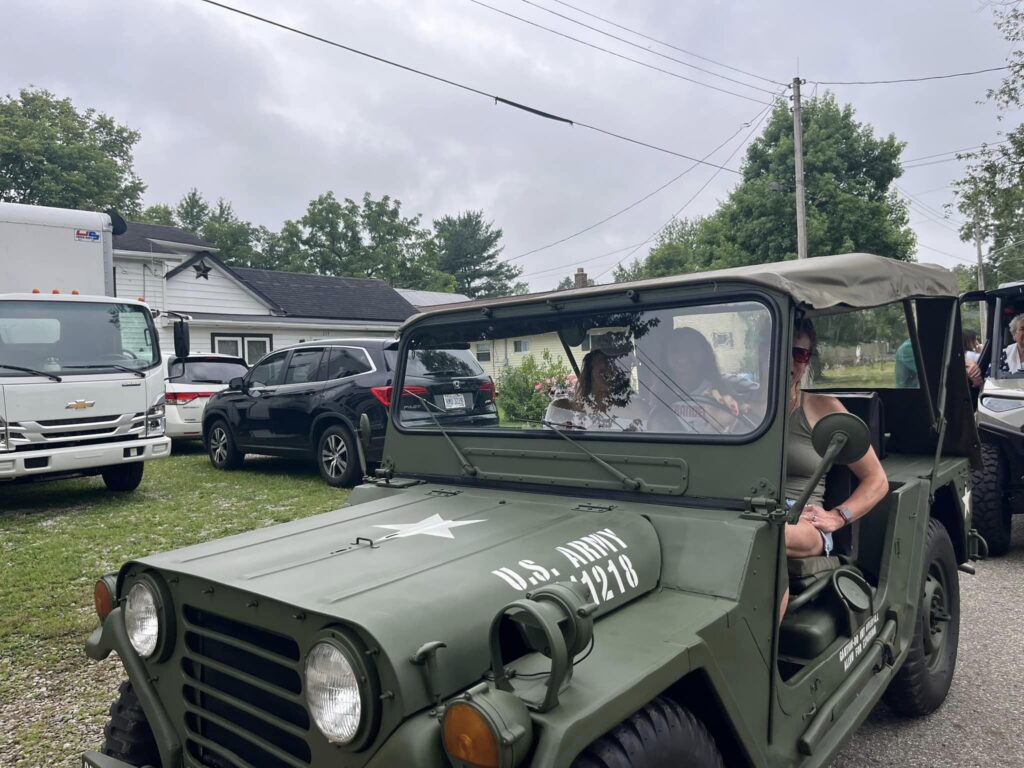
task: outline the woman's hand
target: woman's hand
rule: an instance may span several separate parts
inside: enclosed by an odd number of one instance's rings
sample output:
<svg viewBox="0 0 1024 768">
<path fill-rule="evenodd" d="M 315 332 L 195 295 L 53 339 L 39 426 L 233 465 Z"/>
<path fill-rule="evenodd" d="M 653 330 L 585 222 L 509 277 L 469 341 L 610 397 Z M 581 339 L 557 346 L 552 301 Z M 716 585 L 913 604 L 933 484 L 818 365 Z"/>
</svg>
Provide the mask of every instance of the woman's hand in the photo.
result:
<svg viewBox="0 0 1024 768">
<path fill-rule="evenodd" d="M 846 523 L 845 519 L 838 511 L 832 510 L 826 510 L 818 505 L 810 504 L 805 506 L 800 519 L 810 523 L 819 530 L 827 533 L 831 533 L 843 527 Z"/>
<path fill-rule="evenodd" d="M 728 409 L 733 416 L 739 416 L 740 410 L 738 403 L 731 395 L 723 395 L 716 389 L 711 389 L 710 394 L 716 402 Z"/>
</svg>

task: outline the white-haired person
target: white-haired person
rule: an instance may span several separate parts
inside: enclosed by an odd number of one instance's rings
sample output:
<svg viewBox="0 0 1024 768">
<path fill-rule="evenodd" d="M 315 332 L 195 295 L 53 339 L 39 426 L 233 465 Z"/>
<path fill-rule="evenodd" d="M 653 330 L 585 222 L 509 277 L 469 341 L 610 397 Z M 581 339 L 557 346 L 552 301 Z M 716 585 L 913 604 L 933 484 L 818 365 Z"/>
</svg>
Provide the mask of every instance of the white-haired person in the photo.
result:
<svg viewBox="0 0 1024 768">
<path fill-rule="evenodd" d="M 1000 370 L 1009 373 L 1024 373 L 1024 314 L 1018 314 L 1009 322 L 1009 329 L 1014 341 L 1002 351 L 1000 359 Z"/>
</svg>

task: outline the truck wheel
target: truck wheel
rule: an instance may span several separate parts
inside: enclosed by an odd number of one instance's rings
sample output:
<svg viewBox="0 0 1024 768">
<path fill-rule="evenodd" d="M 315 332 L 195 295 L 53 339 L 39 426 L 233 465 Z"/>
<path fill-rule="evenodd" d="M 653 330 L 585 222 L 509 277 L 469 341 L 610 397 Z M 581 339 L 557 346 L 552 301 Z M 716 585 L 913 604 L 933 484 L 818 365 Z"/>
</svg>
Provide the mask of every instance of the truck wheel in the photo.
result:
<svg viewBox="0 0 1024 768">
<path fill-rule="evenodd" d="M 924 578 L 914 633 L 905 661 L 894 677 L 885 694 L 886 703 L 899 713 L 909 716 L 924 716 L 936 710 L 944 701 L 952 681 L 957 655 L 960 615 L 958 565 L 952 543 L 944 526 L 938 520 L 930 519 L 925 543 Z"/>
<path fill-rule="evenodd" d="M 1007 476 L 1006 465 L 998 444 L 982 443 L 981 450 L 984 469 L 972 471 L 972 520 L 974 526 L 987 542 L 990 556 L 1003 556 L 1009 551 L 1011 542 L 1011 511 L 1006 498 Z"/>
<path fill-rule="evenodd" d="M 232 470 L 240 467 L 245 456 L 238 451 L 229 427 L 223 419 L 218 419 L 209 426 L 206 439 L 208 454 L 214 468 L 221 470 Z"/>
<path fill-rule="evenodd" d="M 318 441 L 316 457 L 318 468 L 323 479 L 333 487 L 347 487 L 353 484 L 359 469 L 359 460 L 354 440 L 346 428 L 340 425 L 331 425 L 322 433 Z"/>
<path fill-rule="evenodd" d="M 128 492 L 133 491 L 140 485 L 144 471 L 144 465 L 143 461 L 139 461 L 111 467 L 102 471 L 102 478 L 108 490 L 118 492 Z"/>
<path fill-rule="evenodd" d="M 119 687 L 118 697 L 109 709 L 110 719 L 104 729 L 104 742 L 101 750 L 104 755 L 116 758 L 136 766 L 147 766 L 160 767 L 160 758 L 156 742 L 143 710 L 130 682 L 125 680 Z"/>
<path fill-rule="evenodd" d="M 723 759 L 712 737 L 700 720 L 673 700 L 659 697 L 587 747 L 572 764 L 571 768 L 677 768 L 682 765 L 691 768 L 724 768 Z"/>
</svg>

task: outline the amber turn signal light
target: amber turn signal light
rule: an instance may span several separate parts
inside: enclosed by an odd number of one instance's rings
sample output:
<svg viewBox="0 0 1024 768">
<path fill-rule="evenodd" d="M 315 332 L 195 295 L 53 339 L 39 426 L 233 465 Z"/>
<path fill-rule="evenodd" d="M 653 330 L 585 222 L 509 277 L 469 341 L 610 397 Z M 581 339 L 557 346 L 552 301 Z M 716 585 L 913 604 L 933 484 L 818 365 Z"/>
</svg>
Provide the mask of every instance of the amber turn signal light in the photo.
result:
<svg viewBox="0 0 1024 768">
<path fill-rule="evenodd" d="M 103 620 L 110 614 L 114 607 L 114 595 L 116 588 L 116 580 L 113 574 L 109 574 L 96 581 L 94 588 L 94 606 L 99 618 Z"/>
<path fill-rule="evenodd" d="M 473 706 L 463 703 L 454 703 L 447 708 L 443 722 L 443 737 L 445 749 L 449 756 L 462 761 L 477 768 L 499 768 L 499 748 L 496 735 L 485 717 Z"/>
</svg>

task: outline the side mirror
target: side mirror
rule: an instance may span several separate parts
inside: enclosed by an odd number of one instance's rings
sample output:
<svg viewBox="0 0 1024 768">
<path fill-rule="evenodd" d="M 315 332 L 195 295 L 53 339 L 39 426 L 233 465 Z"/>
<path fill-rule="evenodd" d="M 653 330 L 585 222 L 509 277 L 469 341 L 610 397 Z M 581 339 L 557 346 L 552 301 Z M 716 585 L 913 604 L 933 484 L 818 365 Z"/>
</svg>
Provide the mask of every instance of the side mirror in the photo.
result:
<svg viewBox="0 0 1024 768">
<path fill-rule="evenodd" d="M 190 350 L 190 336 L 188 324 L 183 320 L 178 320 L 173 327 L 173 333 L 175 356 L 181 359 L 188 357 Z"/>
<path fill-rule="evenodd" d="M 855 462 L 864 456 L 870 448 L 870 436 L 866 424 L 858 417 L 850 413 L 840 412 L 826 415 L 815 424 L 811 437 L 812 444 L 816 451 L 822 458 L 806 486 L 789 511 L 787 522 L 791 524 L 798 522 L 801 513 L 817 484 L 835 463 L 846 465 Z"/>
<path fill-rule="evenodd" d="M 228 385 L 228 390 L 233 391 L 244 391 L 244 377 L 235 377 L 230 379 Z"/>
</svg>

